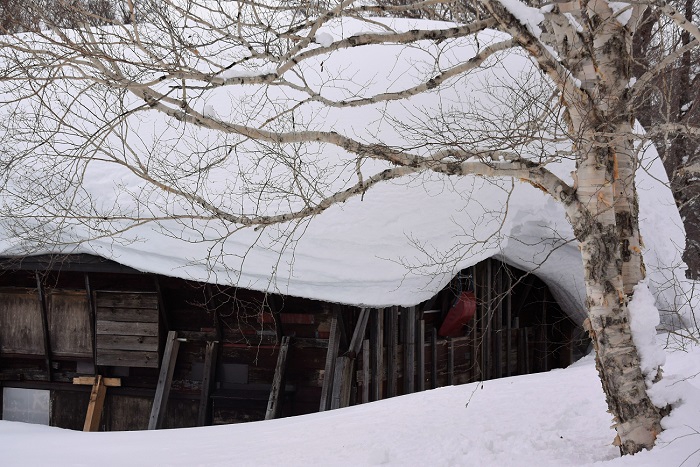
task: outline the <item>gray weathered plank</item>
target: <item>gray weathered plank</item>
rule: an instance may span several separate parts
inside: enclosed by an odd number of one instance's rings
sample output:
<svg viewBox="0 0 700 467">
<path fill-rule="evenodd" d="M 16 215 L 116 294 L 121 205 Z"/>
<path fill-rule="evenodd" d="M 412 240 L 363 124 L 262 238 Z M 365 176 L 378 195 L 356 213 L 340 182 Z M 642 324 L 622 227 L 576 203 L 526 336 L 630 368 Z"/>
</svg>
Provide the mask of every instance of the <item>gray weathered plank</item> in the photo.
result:
<svg viewBox="0 0 700 467">
<path fill-rule="evenodd" d="M 150 336 L 107 335 L 101 335 L 97 341 L 97 346 L 98 350 L 119 350 L 142 351 L 158 351 L 158 337 Z"/>
<path fill-rule="evenodd" d="M 383 369 L 383 347 L 384 349 L 383 339 L 384 315 L 383 310 L 377 309 L 372 314 L 372 326 L 370 330 L 370 334 L 372 353 L 373 358 L 371 375 L 372 381 L 372 399 L 377 401 L 382 399 Z"/>
<path fill-rule="evenodd" d="M 177 338 L 177 331 L 169 331 L 167 338 L 157 386 L 153 402 L 148 428 L 150 430 L 161 428 L 165 415 L 174 370 L 180 342 Z"/>
<path fill-rule="evenodd" d="M 204 368 L 203 372 L 202 391 L 200 397 L 200 403 L 198 413 L 198 426 L 202 426 L 209 425 L 211 421 L 210 397 L 216 378 L 216 363 L 218 352 L 217 353 L 218 342 L 211 341 L 206 344 Z"/>
<path fill-rule="evenodd" d="M 338 323 L 339 315 L 336 307 L 332 313 L 330 325 L 330 332 L 327 351 L 324 374 L 321 397 L 320 402 L 319 411 L 324 411 L 330 409 L 331 401 L 331 393 L 333 385 L 333 380 L 335 363 L 338 353 L 339 344 L 340 340 L 339 335 L 339 327 Z"/>
<path fill-rule="evenodd" d="M 158 368 L 158 353 L 151 351 L 108 350 L 104 350 L 98 349 L 97 356 L 97 366 L 118 366 L 135 367 Z"/>
<path fill-rule="evenodd" d="M 397 349 L 398 337 L 397 332 L 398 330 L 397 325 L 398 307 L 394 306 L 386 310 L 385 325 L 387 336 L 387 341 L 386 345 L 387 353 L 387 397 L 393 397 L 397 395 L 397 376 L 398 372 L 397 365 Z"/>
<path fill-rule="evenodd" d="M 272 385 L 265 416 L 265 420 L 276 419 L 279 413 L 281 393 L 283 392 L 289 343 L 289 336 L 283 336 L 280 347 Z"/>
<path fill-rule="evenodd" d="M 403 348 L 404 350 L 404 394 L 414 393 L 415 389 L 415 356 L 416 326 L 416 311 L 415 307 L 408 307 L 403 310 L 403 318 L 405 329 Z"/>
<path fill-rule="evenodd" d="M 130 292 L 126 293 L 124 292 L 96 291 L 96 307 L 132 308 L 157 309 L 158 303 L 157 294 L 152 292 L 138 292 L 140 293 Z"/>
<path fill-rule="evenodd" d="M 417 354 L 418 386 L 417 391 L 425 391 L 425 319 L 418 320 L 418 327 L 416 335 Z"/>
<path fill-rule="evenodd" d="M 129 322 L 147 322 L 158 323 L 158 313 L 157 309 L 127 308 L 112 308 L 100 306 L 97 309 L 97 321 L 104 321 Z"/>
<path fill-rule="evenodd" d="M 96 326 L 98 335 L 97 339 L 99 342 L 101 334 L 120 335 L 145 336 L 158 336 L 158 323 L 119 322 L 111 321 L 102 321 L 98 320 Z"/>
</svg>

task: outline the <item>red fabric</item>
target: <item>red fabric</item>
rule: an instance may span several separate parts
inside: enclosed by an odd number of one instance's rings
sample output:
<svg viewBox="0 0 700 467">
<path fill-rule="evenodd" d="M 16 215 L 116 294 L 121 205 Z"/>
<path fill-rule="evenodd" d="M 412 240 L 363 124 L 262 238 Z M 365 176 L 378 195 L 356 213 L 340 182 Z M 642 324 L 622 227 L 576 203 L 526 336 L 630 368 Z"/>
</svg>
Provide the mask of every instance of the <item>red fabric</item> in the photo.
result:
<svg viewBox="0 0 700 467">
<path fill-rule="evenodd" d="M 442 337 L 456 337 L 463 336 L 463 326 L 473 319 L 476 311 L 476 301 L 474 292 L 462 292 L 458 298 L 456 303 L 452 306 L 444 320 L 438 332 Z"/>
</svg>

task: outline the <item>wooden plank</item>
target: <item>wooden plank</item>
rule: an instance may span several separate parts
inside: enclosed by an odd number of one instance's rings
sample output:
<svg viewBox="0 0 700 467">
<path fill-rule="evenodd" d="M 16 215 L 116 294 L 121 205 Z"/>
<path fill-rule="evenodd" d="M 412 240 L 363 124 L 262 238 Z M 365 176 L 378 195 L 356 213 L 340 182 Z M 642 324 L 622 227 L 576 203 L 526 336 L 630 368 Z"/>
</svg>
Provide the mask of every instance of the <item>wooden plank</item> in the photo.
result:
<svg viewBox="0 0 700 467">
<path fill-rule="evenodd" d="M 47 312 L 47 304 L 42 281 L 39 272 L 35 271 L 35 276 L 38 296 L 39 300 L 41 316 L 44 350 L 44 356 L 48 381 L 52 381 L 51 355 L 51 351 L 48 319 Z"/>
<path fill-rule="evenodd" d="M 425 319 L 420 319 L 417 324 L 416 342 L 417 350 L 417 368 L 418 372 L 417 381 L 418 384 L 417 391 L 425 391 Z"/>
<path fill-rule="evenodd" d="M 289 344 L 289 336 L 283 336 L 281 342 L 271 390 L 265 415 L 265 420 L 277 418 L 281 404 L 280 401 L 284 386 L 287 359 Z"/>
<path fill-rule="evenodd" d="M 477 307 L 476 312 L 471 324 L 470 340 L 471 346 L 471 358 L 472 380 L 477 381 L 482 379 L 482 374 L 479 351 L 479 341 L 480 337 L 478 329 L 483 319 L 483 306 L 478 303 L 482 300 L 482 293 L 483 287 L 480 288 L 481 284 L 481 280 L 477 275 L 477 268 L 475 264 L 472 268 L 472 274 L 474 285 L 474 290 L 477 301 Z"/>
<path fill-rule="evenodd" d="M 90 339 L 92 346 L 92 353 L 93 373 L 97 375 L 97 358 L 96 335 L 96 310 L 92 288 L 88 273 L 84 273 L 84 277 L 86 297 L 88 302 L 90 331 Z"/>
<path fill-rule="evenodd" d="M 484 357 L 484 364 L 482 368 L 484 372 L 484 379 L 487 380 L 492 378 L 492 373 L 491 369 L 492 363 L 492 353 L 491 353 L 493 326 L 493 267 L 491 257 L 486 260 L 485 276 L 486 300 L 485 323 L 485 327 L 483 335 L 482 353 Z"/>
<path fill-rule="evenodd" d="M 541 323 L 538 328 L 539 332 L 540 362 L 540 371 L 549 371 L 548 339 L 547 318 L 548 296 L 547 287 L 543 291 L 543 295 L 541 315 Z"/>
<path fill-rule="evenodd" d="M 88 432 L 93 432 L 98 431 L 102 415 L 106 391 L 106 386 L 104 383 L 101 375 L 97 375 L 94 382 L 91 393 L 85 420 L 83 431 Z"/>
<path fill-rule="evenodd" d="M 203 377 L 198 414 L 198 426 L 204 426 L 211 424 L 211 410 L 210 397 L 216 381 L 216 374 L 218 350 L 218 342 L 211 341 L 206 344 L 204 368 L 203 369 Z"/>
<path fill-rule="evenodd" d="M 363 375 L 362 390 L 362 402 L 366 403 L 370 401 L 370 380 L 371 382 L 370 365 L 371 358 L 370 355 L 370 343 L 367 339 L 363 341 L 363 350 L 362 354 L 363 362 L 363 367 L 362 371 Z"/>
<path fill-rule="evenodd" d="M 357 355 L 360 351 L 365 332 L 369 318 L 370 314 L 370 309 L 366 308 L 362 308 L 359 315 L 358 320 L 356 325 L 350 342 L 348 351 L 353 357 Z"/>
<path fill-rule="evenodd" d="M 355 359 L 347 355 L 339 356 L 336 361 L 334 379 L 334 385 L 332 395 L 331 409 L 343 408 L 344 407 L 349 407 L 352 390 L 352 382 L 355 365 Z"/>
<path fill-rule="evenodd" d="M 156 391 L 153 402 L 148 428 L 150 430 L 161 428 L 165 417 L 165 411 L 167 404 L 180 342 L 177 338 L 177 331 L 169 331 L 167 338 Z"/>
<path fill-rule="evenodd" d="M 447 385 L 453 385 L 454 383 L 454 341 L 449 337 L 447 338 L 448 348 L 448 367 L 447 372 L 448 370 L 447 379 L 448 377 Z"/>
<path fill-rule="evenodd" d="M 82 376 L 78 377 L 73 377 L 73 384 L 80 385 L 94 385 L 96 381 L 97 376 Z M 121 378 L 108 378 L 102 377 L 98 375 L 102 380 L 102 384 L 107 387 L 121 387 Z"/>
<path fill-rule="evenodd" d="M 124 308 L 113 308 L 103 307 L 99 306 L 96 311 L 97 320 L 100 321 L 127 322 L 143 322 L 158 323 L 159 318 L 157 309 Z"/>
<path fill-rule="evenodd" d="M 142 351 L 158 351 L 158 346 L 159 342 L 158 337 L 150 336 L 111 335 L 100 335 L 97 344 L 97 348 L 100 350 L 119 350 Z"/>
<path fill-rule="evenodd" d="M 398 330 L 397 325 L 398 307 L 396 306 L 386 309 L 385 325 L 387 336 L 387 342 L 386 346 L 387 352 L 387 397 L 393 397 L 397 395 L 397 381 L 398 377 L 397 360 Z"/>
<path fill-rule="evenodd" d="M 126 322 L 104 321 L 97 320 L 97 324 L 98 346 L 99 348 L 100 335 L 108 334 L 109 335 L 120 335 L 143 336 L 158 336 L 158 323 L 152 323 Z"/>
<path fill-rule="evenodd" d="M 372 351 L 372 369 L 371 373 L 372 383 L 371 387 L 373 400 L 377 401 L 382 399 L 383 369 L 383 333 L 384 316 L 383 309 L 376 309 L 372 314 L 372 326 L 370 330 L 370 343 Z"/>
<path fill-rule="evenodd" d="M 512 281 L 512 273 L 509 267 L 506 271 L 506 296 L 505 309 L 506 329 L 505 333 L 506 339 L 506 370 L 505 375 L 506 377 L 511 376 L 512 372 L 512 297 L 513 290 Z"/>
<path fill-rule="evenodd" d="M 7 354 L 44 355 L 44 347 L 40 305 L 36 288 L 28 289 L 16 289 L 4 289 L 0 295 L 0 353 Z"/>
<path fill-rule="evenodd" d="M 158 352 L 140 351 L 114 350 L 98 350 L 97 361 L 97 366 L 116 366 L 135 367 L 158 368 Z"/>
<path fill-rule="evenodd" d="M 502 370 L 503 363 L 502 352 L 503 346 L 502 331 L 503 305 L 504 301 L 503 288 L 503 263 L 498 262 L 496 266 L 496 271 L 494 271 L 494 278 L 493 282 L 495 295 L 493 325 L 493 346 L 492 353 L 493 357 L 492 374 L 492 378 L 502 378 Z"/>
<path fill-rule="evenodd" d="M 408 307 L 403 310 L 404 320 L 403 318 L 405 331 L 403 347 L 404 353 L 404 394 L 414 393 L 415 389 L 415 347 L 416 311 L 415 307 Z"/>
<path fill-rule="evenodd" d="M 156 274 L 154 277 L 154 285 L 156 290 L 155 297 L 155 301 L 158 312 L 161 318 L 164 329 L 169 332 L 172 328 L 168 315 L 163 296 L 160 284 L 159 278 Z"/>
<path fill-rule="evenodd" d="M 437 328 L 433 327 L 431 329 L 431 388 L 437 388 L 438 359 L 437 336 Z"/>
<path fill-rule="evenodd" d="M 338 310 L 334 309 L 331 316 L 330 329 L 330 333 L 326 357 L 324 375 L 319 410 L 321 412 L 330 409 L 331 401 L 331 393 L 333 385 L 333 379 L 335 363 L 338 353 L 340 338 L 339 340 Z"/>
<path fill-rule="evenodd" d="M 108 308 L 130 308 L 153 309 L 157 309 L 158 303 L 157 293 L 151 292 L 124 292 L 102 291 L 96 291 L 95 294 L 97 307 Z"/>
</svg>

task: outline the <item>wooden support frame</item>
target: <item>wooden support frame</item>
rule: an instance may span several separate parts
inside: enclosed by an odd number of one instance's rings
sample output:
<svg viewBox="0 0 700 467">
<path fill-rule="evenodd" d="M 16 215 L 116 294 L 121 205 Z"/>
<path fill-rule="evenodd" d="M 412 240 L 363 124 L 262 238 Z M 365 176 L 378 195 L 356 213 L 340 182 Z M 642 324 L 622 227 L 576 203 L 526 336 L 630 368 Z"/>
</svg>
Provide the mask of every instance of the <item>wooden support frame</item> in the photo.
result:
<svg viewBox="0 0 700 467">
<path fill-rule="evenodd" d="M 476 314 L 472 320 L 470 329 L 471 341 L 471 360 L 472 380 L 476 381 L 483 378 L 483 373 L 479 358 L 479 338 L 481 337 L 478 332 L 478 327 L 483 319 L 483 306 L 477 306 Z M 474 292 L 479 301 L 481 293 L 479 289 L 481 282 L 477 275 L 477 270 L 476 265 L 472 267 L 472 273 Z"/>
<path fill-rule="evenodd" d="M 338 322 L 339 316 L 339 310 L 335 307 L 331 313 L 330 332 L 324 372 L 319 410 L 321 412 L 330 409 L 331 405 L 331 399 L 336 358 L 337 358 L 340 340 L 339 335 L 339 326 Z"/>
<path fill-rule="evenodd" d="M 211 424 L 211 413 L 210 396 L 216 380 L 216 374 L 218 351 L 218 341 L 209 341 L 206 344 L 202 386 L 200 397 L 200 402 L 198 412 L 198 426 L 205 426 Z"/>
<path fill-rule="evenodd" d="M 41 315 L 42 327 L 42 333 L 44 348 L 44 356 L 48 381 L 52 382 L 52 356 L 50 340 L 47 304 L 43 282 L 38 271 L 36 271 L 35 276 Z"/>
<path fill-rule="evenodd" d="M 97 432 L 99 428 L 102 416 L 107 387 L 116 387 L 121 386 L 121 380 L 118 378 L 105 378 L 100 375 L 95 376 L 85 376 L 73 378 L 73 384 L 82 385 L 92 385 L 92 387 L 83 430 L 85 432 Z"/>
<path fill-rule="evenodd" d="M 179 349 L 180 341 L 177 337 L 177 331 L 169 331 L 167 338 L 159 376 L 149 421 L 148 429 L 151 430 L 161 428 L 164 420 L 175 365 Z"/>
<path fill-rule="evenodd" d="M 281 342 L 274 376 L 265 416 L 265 420 L 273 419 L 278 417 L 281 404 L 281 395 L 284 390 L 284 385 L 289 344 L 290 336 L 283 336 Z"/>
<path fill-rule="evenodd" d="M 397 385 L 398 373 L 397 362 L 398 330 L 397 325 L 398 307 L 394 306 L 385 310 L 386 350 L 387 348 L 387 397 L 393 397 L 397 395 Z"/>
</svg>

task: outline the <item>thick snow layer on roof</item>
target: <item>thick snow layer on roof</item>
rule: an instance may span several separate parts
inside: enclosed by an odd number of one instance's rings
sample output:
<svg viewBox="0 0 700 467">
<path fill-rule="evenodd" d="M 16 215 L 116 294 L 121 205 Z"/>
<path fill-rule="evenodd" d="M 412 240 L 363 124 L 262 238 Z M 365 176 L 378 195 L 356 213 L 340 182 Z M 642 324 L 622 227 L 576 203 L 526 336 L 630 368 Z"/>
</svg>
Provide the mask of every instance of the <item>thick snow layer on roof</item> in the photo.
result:
<svg viewBox="0 0 700 467">
<path fill-rule="evenodd" d="M 152 111 L 132 113 L 94 149 L 79 132 L 52 139 L 51 149 L 37 147 L 35 157 L 17 165 L 2 195 L 0 203 L 23 219 L 41 213 L 48 217 L 17 227 L 13 218 L 0 219 L 0 255 L 14 255 L 56 252 L 93 253 L 144 271 L 342 303 L 371 306 L 414 305 L 433 296 L 461 269 L 494 255 L 521 269 L 534 270 L 551 288 L 556 298 L 575 319 L 582 320 L 585 307 L 580 254 L 561 206 L 534 187 L 507 179 L 458 178 L 425 173 L 383 183 L 308 220 L 253 230 L 215 220 L 200 220 L 201 207 L 195 202 L 158 190 L 123 167 L 122 163 L 141 164 L 154 179 L 186 189 L 232 213 L 272 214 L 302 206 L 306 195 L 311 201 L 352 184 L 357 170 L 354 156 L 332 145 L 275 146 L 206 130 Z M 453 142 L 484 149 L 497 149 L 550 105 L 551 88 L 524 54 L 508 50 L 487 61 L 483 67 L 448 81 L 446 85 L 408 99 L 352 108 L 328 108 L 292 87 L 226 86 L 191 96 L 190 105 L 207 116 L 225 122 L 285 131 L 312 130 L 338 131 L 359 141 L 407 147 L 419 154 L 449 146 Z M 394 44 L 345 49 L 311 59 L 298 66 L 308 85 L 326 99 L 349 100 L 408 88 L 475 55 L 487 45 L 505 39 L 499 32 L 487 31 L 474 38 L 422 43 L 409 47 Z M 655 150 L 648 146 L 638 176 L 645 257 L 652 290 L 676 277 L 684 239 L 683 228 Z M 142 104 L 140 99 L 94 87 L 77 96 L 75 84 L 58 84 L 44 95 L 86 135 L 94 135 L 117 115 Z M 82 186 L 63 191 L 31 182 L 32 176 L 45 170 L 48 182 L 61 184 L 55 174 L 74 169 L 72 159 L 60 160 L 65 154 L 90 154 L 90 162 L 82 167 Z M 370 30 L 387 32 L 376 24 L 345 20 L 316 32 L 322 44 Z M 543 161 L 567 144 L 545 140 L 517 145 L 518 154 Z M 162 218 L 153 222 L 106 221 L 99 227 L 120 232 L 107 237 L 80 218 L 81 211 L 95 217 L 126 216 Z M 4 133 L 2 141 L 9 152 L 28 148 L 31 140 L 19 133 Z M 574 161 L 563 159 L 548 163 L 549 169 L 569 181 Z M 365 159 L 359 170 L 366 176 L 389 166 Z M 75 218 L 50 219 L 67 201 L 73 204 Z M 553 136 L 558 122 L 543 118 L 541 136 Z M 392 20 L 394 29 L 411 29 L 417 22 Z M 248 76 L 256 70 L 230 69 L 227 77 Z M 17 106 L 31 120 L 31 105 L 27 101 Z M 291 187 L 298 188 L 304 196 L 281 196 Z M 2 89 L 5 98 L 22 91 Z M 297 74 L 284 77 L 300 86 Z M 441 27 L 440 23 L 418 23 L 423 27 Z M 42 126 L 50 134 L 51 121 Z"/>
</svg>

